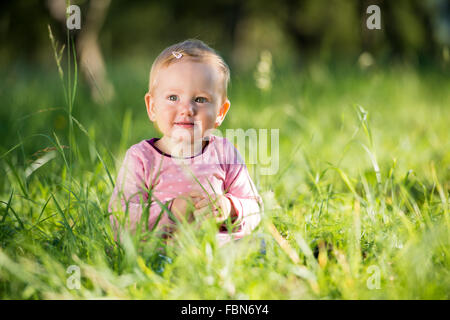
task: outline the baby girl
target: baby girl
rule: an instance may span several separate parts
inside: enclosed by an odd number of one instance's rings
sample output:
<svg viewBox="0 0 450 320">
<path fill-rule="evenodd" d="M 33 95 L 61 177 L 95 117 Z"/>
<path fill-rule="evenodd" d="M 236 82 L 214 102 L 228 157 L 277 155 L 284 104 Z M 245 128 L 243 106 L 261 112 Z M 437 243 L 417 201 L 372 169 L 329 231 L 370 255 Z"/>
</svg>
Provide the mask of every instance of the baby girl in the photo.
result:
<svg viewBox="0 0 450 320">
<path fill-rule="evenodd" d="M 229 68 L 222 58 L 211 48 L 199 40 L 188 40 L 169 47 L 162 51 L 153 64 L 150 72 L 149 91 L 144 97 L 148 115 L 163 137 L 144 140 L 128 149 L 118 175 L 115 187 L 109 205 L 109 212 L 128 212 L 127 229 L 134 231 L 144 214 L 149 229 L 171 232 L 177 224 L 177 220 L 194 223 L 202 219 L 213 218 L 221 225 L 217 237 L 220 244 L 248 235 L 259 224 L 262 201 L 250 177 L 246 166 L 236 148 L 226 139 L 214 134 L 223 121 L 230 107 L 230 102 L 227 97 L 227 87 L 230 75 Z M 110 218 L 113 225 L 117 229 L 117 220 L 113 213 Z"/>
</svg>

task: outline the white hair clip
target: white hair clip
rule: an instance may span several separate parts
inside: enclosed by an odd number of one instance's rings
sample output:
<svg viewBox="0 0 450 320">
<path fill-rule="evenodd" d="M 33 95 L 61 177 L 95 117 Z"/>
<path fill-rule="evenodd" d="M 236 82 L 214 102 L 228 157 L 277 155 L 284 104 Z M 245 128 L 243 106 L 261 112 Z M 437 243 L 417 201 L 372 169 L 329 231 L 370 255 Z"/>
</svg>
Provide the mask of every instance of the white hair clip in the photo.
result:
<svg viewBox="0 0 450 320">
<path fill-rule="evenodd" d="M 176 51 L 172 51 L 173 56 L 178 59 L 180 59 L 182 57 L 182 53 Z"/>
</svg>

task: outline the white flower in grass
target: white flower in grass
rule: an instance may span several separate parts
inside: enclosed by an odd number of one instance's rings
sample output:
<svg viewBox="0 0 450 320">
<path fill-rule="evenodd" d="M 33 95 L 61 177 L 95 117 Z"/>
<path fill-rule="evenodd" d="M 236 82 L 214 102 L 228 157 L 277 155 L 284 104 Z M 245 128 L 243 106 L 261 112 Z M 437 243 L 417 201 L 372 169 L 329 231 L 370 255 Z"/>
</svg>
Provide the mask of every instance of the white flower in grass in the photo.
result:
<svg viewBox="0 0 450 320">
<path fill-rule="evenodd" d="M 263 50 L 261 53 L 259 62 L 256 70 L 254 76 L 256 82 L 256 86 L 263 91 L 267 91 L 271 89 L 271 82 L 272 74 L 271 76 L 272 62 L 272 54 L 267 50 Z"/>
</svg>

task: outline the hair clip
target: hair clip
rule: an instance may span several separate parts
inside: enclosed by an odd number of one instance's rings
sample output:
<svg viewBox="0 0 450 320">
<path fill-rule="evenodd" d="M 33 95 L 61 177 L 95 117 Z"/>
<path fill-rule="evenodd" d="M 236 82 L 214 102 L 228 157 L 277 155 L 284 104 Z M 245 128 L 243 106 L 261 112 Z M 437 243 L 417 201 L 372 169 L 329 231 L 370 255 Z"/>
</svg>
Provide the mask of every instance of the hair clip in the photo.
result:
<svg viewBox="0 0 450 320">
<path fill-rule="evenodd" d="M 176 51 L 172 51 L 173 56 L 178 59 L 180 59 L 182 57 L 182 53 Z"/>
</svg>

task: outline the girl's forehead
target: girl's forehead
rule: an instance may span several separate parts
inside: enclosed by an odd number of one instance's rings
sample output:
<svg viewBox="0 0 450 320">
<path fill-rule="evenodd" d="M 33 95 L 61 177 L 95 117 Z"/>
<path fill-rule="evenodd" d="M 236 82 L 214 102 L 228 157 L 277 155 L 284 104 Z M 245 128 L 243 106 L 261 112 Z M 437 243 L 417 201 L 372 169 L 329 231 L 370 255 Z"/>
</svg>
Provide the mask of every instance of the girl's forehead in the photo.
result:
<svg viewBox="0 0 450 320">
<path fill-rule="evenodd" d="M 185 59 L 187 60 L 173 63 L 166 67 L 161 68 L 158 73 L 156 83 L 158 87 L 168 89 L 172 87 L 205 89 L 213 90 L 217 89 L 221 78 L 218 69 L 207 62 L 191 60 Z"/>
</svg>

